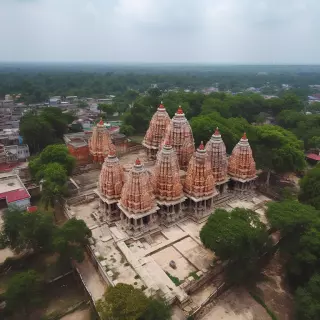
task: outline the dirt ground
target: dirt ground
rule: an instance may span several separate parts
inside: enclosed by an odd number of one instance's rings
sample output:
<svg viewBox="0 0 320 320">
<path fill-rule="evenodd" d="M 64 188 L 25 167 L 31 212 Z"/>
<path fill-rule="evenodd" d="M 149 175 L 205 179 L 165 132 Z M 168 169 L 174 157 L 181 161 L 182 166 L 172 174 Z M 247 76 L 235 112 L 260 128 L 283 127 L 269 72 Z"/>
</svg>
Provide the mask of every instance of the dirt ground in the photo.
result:
<svg viewBox="0 0 320 320">
<path fill-rule="evenodd" d="M 78 310 L 63 317 L 59 320 L 91 320 L 91 313 L 89 307 L 88 309 L 80 310 Z"/>
<path fill-rule="evenodd" d="M 283 267 L 284 263 L 279 253 L 277 253 L 269 264 L 264 270 L 264 275 L 266 276 L 266 280 L 257 284 L 258 289 L 258 293 L 262 298 L 265 302 L 269 309 L 272 310 L 279 320 L 291 320 L 295 318 L 293 313 L 294 307 L 294 303 L 293 298 L 284 280 L 284 272 Z"/>
<path fill-rule="evenodd" d="M 243 289 L 231 289 L 226 292 L 219 297 L 215 305 L 201 320 L 265 320 L 269 320 L 271 319 L 265 309 L 252 298 L 248 292 Z"/>
</svg>

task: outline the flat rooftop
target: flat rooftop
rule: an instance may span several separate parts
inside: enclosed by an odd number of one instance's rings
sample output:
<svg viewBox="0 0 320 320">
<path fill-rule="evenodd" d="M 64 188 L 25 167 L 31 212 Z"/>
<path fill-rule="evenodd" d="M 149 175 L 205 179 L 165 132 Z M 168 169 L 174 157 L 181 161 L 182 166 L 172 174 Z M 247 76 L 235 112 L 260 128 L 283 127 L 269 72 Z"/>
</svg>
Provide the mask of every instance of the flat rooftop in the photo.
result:
<svg viewBox="0 0 320 320">
<path fill-rule="evenodd" d="M 17 175 L 0 174 L 0 199 L 6 199 L 8 203 L 14 202 L 20 200 L 27 199 L 25 198 L 30 198 L 30 195 L 21 181 Z"/>
</svg>

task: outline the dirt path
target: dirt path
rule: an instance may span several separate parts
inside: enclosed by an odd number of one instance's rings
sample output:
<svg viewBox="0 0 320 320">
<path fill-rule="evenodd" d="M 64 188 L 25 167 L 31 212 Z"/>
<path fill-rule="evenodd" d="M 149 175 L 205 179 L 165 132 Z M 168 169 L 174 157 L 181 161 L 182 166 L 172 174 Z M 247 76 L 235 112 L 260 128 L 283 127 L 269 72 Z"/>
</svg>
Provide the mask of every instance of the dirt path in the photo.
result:
<svg viewBox="0 0 320 320">
<path fill-rule="evenodd" d="M 90 320 L 91 318 L 90 309 L 88 308 L 89 309 L 79 310 L 78 310 L 61 318 L 60 320 Z"/>
</svg>

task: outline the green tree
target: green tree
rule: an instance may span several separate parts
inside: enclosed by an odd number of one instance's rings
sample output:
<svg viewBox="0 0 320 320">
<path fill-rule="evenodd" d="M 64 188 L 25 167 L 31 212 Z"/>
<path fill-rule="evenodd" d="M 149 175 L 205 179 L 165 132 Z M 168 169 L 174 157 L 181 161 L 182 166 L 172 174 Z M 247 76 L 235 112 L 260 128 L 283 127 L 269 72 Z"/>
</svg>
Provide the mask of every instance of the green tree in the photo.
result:
<svg viewBox="0 0 320 320">
<path fill-rule="evenodd" d="M 316 167 L 308 171 L 304 177 L 300 180 L 300 189 L 299 200 L 304 203 L 309 204 L 320 210 L 320 165 L 319 163 Z"/>
<path fill-rule="evenodd" d="M 21 118 L 20 123 L 20 132 L 22 136 L 25 143 L 29 146 L 31 153 L 38 152 L 48 145 L 54 142 L 54 131 L 52 127 L 49 122 L 44 119 L 39 117 L 39 116 L 29 112 Z"/>
<path fill-rule="evenodd" d="M 146 311 L 149 301 L 148 299 L 140 289 L 135 289 L 132 285 L 124 284 L 120 283 L 113 287 L 109 287 L 106 291 L 104 295 L 103 299 L 99 300 L 97 304 L 97 309 L 102 320 L 124 320 L 122 319 L 131 320 L 137 320 L 141 318 Z"/>
<path fill-rule="evenodd" d="M 252 278 L 253 274 L 259 272 L 258 261 L 261 254 L 265 252 L 269 245 L 268 234 L 266 230 L 266 226 L 260 221 L 258 215 L 253 211 L 239 208 L 235 208 L 231 212 L 221 209 L 217 209 L 209 218 L 207 222 L 200 232 L 200 237 L 205 247 L 211 249 L 223 261 L 228 261 L 227 274 L 231 281 L 240 282 L 247 282 L 249 278 Z"/>
<path fill-rule="evenodd" d="M 56 107 L 48 107 L 43 109 L 40 113 L 40 117 L 49 123 L 52 127 L 54 131 L 54 134 L 55 138 L 62 139 L 63 135 L 68 132 L 68 120 L 70 120 L 70 116 L 63 113 L 61 109 Z"/>
<path fill-rule="evenodd" d="M 50 163 L 45 166 L 45 168 L 42 173 L 43 180 L 42 189 L 42 201 L 44 202 L 45 208 L 47 208 L 54 205 L 54 201 L 67 193 L 67 188 L 66 184 L 68 179 L 66 170 L 61 164 L 57 163 Z"/>
<path fill-rule="evenodd" d="M 116 113 L 116 108 L 114 104 L 98 104 L 98 110 L 102 111 L 103 112 L 109 117 L 113 115 L 114 113 L 115 111 Z"/>
<path fill-rule="evenodd" d="M 269 202 L 266 214 L 273 231 L 277 230 L 281 232 L 281 239 L 279 243 L 281 251 L 285 253 L 287 258 L 286 265 L 289 279 L 293 286 L 302 284 L 309 280 L 312 275 L 319 266 L 320 256 L 320 213 L 312 206 L 302 204 L 297 201 L 284 201 L 282 202 Z"/>
<path fill-rule="evenodd" d="M 38 305 L 42 302 L 43 298 L 42 291 L 43 293 L 43 282 L 39 275 L 33 270 L 29 270 L 15 275 L 9 280 L 8 286 L 5 295 L 6 307 L 8 310 L 23 314 L 24 318 L 28 319 L 30 316 L 30 308 L 34 307 Z"/>
<path fill-rule="evenodd" d="M 127 136 L 132 136 L 134 133 L 134 128 L 130 125 L 122 125 L 120 128 L 120 133 L 122 133 L 126 135 Z"/>
<path fill-rule="evenodd" d="M 251 131 L 250 142 L 253 151 L 254 157 L 258 167 L 268 172 L 267 180 L 266 182 L 268 185 L 271 171 L 278 173 L 293 172 L 304 170 L 305 164 L 303 146 L 302 142 L 298 140 L 294 134 L 280 127 L 271 125 L 254 126 Z"/>
<path fill-rule="evenodd" d="M 25 250 L 42 251 L 47 251 L 51 250 L 52 238 L 54 230 L 52 215 L 49 213 L 39 210 L 30 214 L 17 207 L 8 209 L 5 213 L 2 233 L 2 237 L 7 245 L 17 252 L 20 252 Z"/>
<path fill-rule="evenodd" d="M 88 107 L 89 106 L 87 102 L 85 101 L 79 101 L 78 104 L 78 108 L 83 109 Z"/>
<path fill-rule="evenodd" d="M 170 320 L 171 318 L 172 313 L 170 307 L 166 304 L 164 300 L 152 298 L 153 299 L 149 299 L 148 305 L 147 308 L 143 314 L 140 319 L 143 320 Z"/>
<path fill-rule="evenodd" d="M 313 276 L 309 281 L 305 287 L 301 287 L 297 289 L 295 296 L 296 310 L 296 315 L 297 319 L 302 320 L 311 320 L 320 319 L 320 274 L 318 273 Z"/>
<path fill-rule="evenodd" d="M 54 251 L 60 254 L 60 260 L 65 261 L 73 259 L 79 262 L 82 262 L 84 258 L 84 246 L 88 244 L 88 238 L 92 235 L 90 230 L 87 226 L 83 220 L 79 220 L 72 218 L 60 227 L 56 229 L 55 233 L 53 236 L 53 245 Z"/>
<path fill-rule="evenodd" d="M 69 176 L 71 174 L 75 166 L 75 158 L 69 154 L 68 148 L 64 145 L 55 144 L 57 145 L 50 145 L 45 148 L 41 153 L 39 157 L 37 157 L 30 161 L 29 166 L 32 175 L 39 181 L 43 178 L 44 170 L 46 165 L 50 163 L 57 163 L 63 166 Z"/>
</svg>

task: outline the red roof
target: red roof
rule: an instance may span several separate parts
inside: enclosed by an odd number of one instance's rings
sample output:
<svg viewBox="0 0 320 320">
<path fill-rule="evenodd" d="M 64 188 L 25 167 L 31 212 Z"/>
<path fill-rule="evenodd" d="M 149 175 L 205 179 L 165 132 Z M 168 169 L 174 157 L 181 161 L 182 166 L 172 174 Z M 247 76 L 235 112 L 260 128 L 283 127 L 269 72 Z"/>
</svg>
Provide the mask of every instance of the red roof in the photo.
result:
<svg viewBox="0 0 320 320">
<path fill-rule="evenodd" d="M 26 189 L 21 188 L 21 189 L 14 190 L 6 192 L 0 193 L 0 199 L 6 199 L 7 203 L 11 203 L 17 201 L 26 199 L 30 198 L 30 196 Z"/>
<path fill-rule="evenodd" d="M 21 162 L 17 162 L 15 163 L 8 164 L 6 163 L 1 163 L 0 166 L 0 172 L 9 172 L 13 170 L 13 169 L 21 164 Z"/>
<path fill-rule="evenodd" d="M 31 206 L 27 208 L 27 212 L 32 213 L 38 210 L 38 207 L 36 206 Z"/>
<path fill-rule="evenodd" d="M 320 155 L 314 154 L 308 154 L 305 156 L 309 159 L 317 161 L 320 161 Z"/>
</svg>

